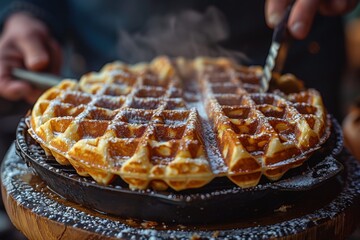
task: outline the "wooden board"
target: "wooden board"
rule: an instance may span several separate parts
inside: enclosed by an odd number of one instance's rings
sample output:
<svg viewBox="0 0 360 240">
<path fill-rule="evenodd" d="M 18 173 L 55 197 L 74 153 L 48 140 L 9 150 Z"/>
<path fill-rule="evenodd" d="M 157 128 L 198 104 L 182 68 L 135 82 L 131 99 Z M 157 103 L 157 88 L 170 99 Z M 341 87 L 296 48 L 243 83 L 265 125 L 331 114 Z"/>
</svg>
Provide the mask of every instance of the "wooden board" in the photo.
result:
<svg viewBox="0 0 360 240">
<path fill-rule="evenodd" d="M 129 239 L 133 236 L 137 239 L 148 239 L 151 235 L 155 239 L 181 238 L 186 239 L 207 239 L 211 238 L 222 239 L 262 239 L 266 238 L 283 239 L 345 239 L 355 228 L 360 218 L 360 166 L 356 160 L 346 153 L 342 154 L 341 160 L 345 166 L 345 170 L 342 175 L 298 199 L 295 195 L 287 200 L 287 203 L 276 209 L 253 217 L 230 223 L 213 225 L 198 225 L 186 226 L 167 223 L 159 223 L 142 220 L 126 219 L 108 216 L 72 203 L 67 201 L 48 189 L 41 179 L 15 154 L 14 146 L 12 146 L 3 162 L 1 172 L 3 200 L 9 216 L 14 225 L 30 239 Z M 219 214 L 221 214 L 221 206 L 219 206 Z"/>
</svg>

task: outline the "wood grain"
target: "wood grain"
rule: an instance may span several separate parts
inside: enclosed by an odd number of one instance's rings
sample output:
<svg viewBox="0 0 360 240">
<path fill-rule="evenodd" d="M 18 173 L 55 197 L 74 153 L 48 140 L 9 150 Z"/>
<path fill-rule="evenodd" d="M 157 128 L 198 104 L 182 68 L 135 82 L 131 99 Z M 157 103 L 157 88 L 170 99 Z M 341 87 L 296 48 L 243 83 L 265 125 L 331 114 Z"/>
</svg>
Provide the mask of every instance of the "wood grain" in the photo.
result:
<svg viewBox="0 0 360 240">
<path fill-rule="evenodd" d="M 28 239 L 33 240 L 52 240 L 59 239 L 57 240 L 66 239 L 86 239 L 90 240 L 101 239 L 117 239 L 112 237 L 106 237 L 96 233 L 84 230 L 70 226 L 67 226 L 63 223 L 57 222 L 41 216 L 34 213 L 29 209 L 20 204 L 20 206 L 11 195 L 8 195 L 4 187 L 2 185 L 2 192 L 4 203 L 6 210 L 11 220 L 15 227 L 23 233 Z"/>
<path fill-rule="evenodd" d="M 31 240 L 74 239 L 129 239 L 134 235 L 138 238 L 146 238 L 151 235 L 156 239 L 166 239 L 176 237 L 187 239 L 211 238 L 220 239 L 229 238 L 233 236 L 239 236 L 245 239 L 253 235 L 255 240 L 261 237 L 286 240 L 293 239 L 346 239 L 356 227 L 360 218 L 360 165 L 353 157 L 348 156 L 345 162 L 345 171 L 342 177 L 343 181 L 339 191 L 333 191 L 336 187 L 334 183 L 308 196 L 306 200 L 301 200 L 301 204 L 295 200 L 284 206 L 260 217 L 241 220 L 233 223 L 214 226 L 185 226 L 179 227 L 168 225 L 165 230 L 163 225 L 156 225 L 146 228 L 141 221 L 131 221 L 115 217 L 111 217 L 69 202 L 53 193 L 42 183 L 41 179 L 32 172 L 18 156 L 11 152 L 12 148 L 3 162 L 1 173 L 1 187 L 5 208 L 14 225 Z"/>
</svg>

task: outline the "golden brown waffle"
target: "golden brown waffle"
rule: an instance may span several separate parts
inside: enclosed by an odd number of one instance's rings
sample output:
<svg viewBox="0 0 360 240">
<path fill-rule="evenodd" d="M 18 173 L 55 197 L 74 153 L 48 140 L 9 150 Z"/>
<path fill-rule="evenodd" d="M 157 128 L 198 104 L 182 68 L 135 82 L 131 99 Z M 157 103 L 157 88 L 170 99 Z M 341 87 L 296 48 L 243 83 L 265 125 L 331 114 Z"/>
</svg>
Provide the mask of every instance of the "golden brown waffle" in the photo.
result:
<svg viewBox="0 0 360 240">
<path fill-rule="evenodd" d="M 137 66 L 130 70 L 126 65 L 116 63 L 108 65 L 99 73 L 91 73 L 82 77 L 79 84 L 71 81 L 65 81 L 43 94 L 36 103 L 32 112 L 30 134 L 50 153 L 62 164 L 70 163 L 77 171 L 81 175 L 85 176 L 89 175 L 101 184 L 108 184 L 117 175 L 121 176 L 132 188 L 143 189 L 151 183 L 155 189 L 164 189 L 168 185 L 176 190 L 199 187 L 209 182 L 213 176 L 203 148 L 200 126 L 196 109 L 187 109 L 182 98 L 182 92 L 179 86 L 179 81 L 174 74 L 174 70 L 167 59 L 159 58 L 148 66 Z"/>
<path fill-rule="evenodd" d="M 229 60 L 223 59 L 214 60 L 204 59 L 198 59 L 195 63 L 205 102 L 208 115 L 213 124 L 222 156 L 228 168 L 228 175 L 231 180 L 241 187 L 255 186 L 259 181 L 262 174 L 272 180 L 277 180 L 288 170 L 302 164 L 327 138 L 329 134 L 326 113 L 319 93 L 314 90 L 308 90 L 286 96 L 280 93 L 259 93 L 259 87 L 258 80 L 262 73 L 258 68 L 246 68 L 234 66 Z"/>
<path fill-rule="evenodd" d="M 36 141 L 61 164 L 71 164 L 81 176 L 90 176 L 101 184 L 109 184 L 116 176 L 120 176 L 133 189 L 144 189 L 150 186 L 156 189 L 165 189 L 169 186 L 176 190 L 201 187 L 211 181 L 214 177 L 227 176 L 240 187 L 256 186 L 263 174 L 271 180 L 279 179 L 288 169 L 301 165 L 325 140 L 328 135 L 327 117 L 319 94 L 314 90 L 308 90 L 300 93 L 287 95 L 280 93 L 258 93 L 258 81 L 262 68 L 238 66 L 226 59 L 206 59 L 200 58 L 193 61 L 178 59 L 175 64 L 165 57 L 158 57 L 149 64 L 129 66 L 122 63 L 113 63 L 106 65 L 100 72 L 85 74 L 78 82 L 65 80 L 57 86 L 50 89 L 39 98 L 32 111 L 29 132 Z"/>
</svg>

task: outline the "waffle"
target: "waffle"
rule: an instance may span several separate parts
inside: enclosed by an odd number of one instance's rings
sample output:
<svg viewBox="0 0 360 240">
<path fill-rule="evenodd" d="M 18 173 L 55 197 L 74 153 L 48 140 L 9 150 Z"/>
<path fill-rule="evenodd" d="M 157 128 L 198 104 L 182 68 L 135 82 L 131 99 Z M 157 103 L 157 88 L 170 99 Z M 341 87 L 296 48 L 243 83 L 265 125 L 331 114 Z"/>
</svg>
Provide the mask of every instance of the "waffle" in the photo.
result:
<svg viewBox="0 0 360 240">
<path fill-rule="evenodd" d="M 299 166 L 325 141 L 329 134 L 329 127 L 325 110 L 319 93 L 313 89 L 286 95 L 282 92 L 259 93 L 259 77 L 262 73 L 261 68 L 239 66 L 226 59 L 212 59 L 200 58 L 193 60 L 176 59 L 172 61 L 165 57 L 158 57 L 150 63 L 143 63 L 131 66 L 120 62 L 109 63 L 99 71 L 86 74 L 78 81 L 64 80 L 58 85 L 45 92 L 36 102 L 29 118 L 29 133 L 43 148 L 48 155 L 52 155 L 61 164 L 71 164 L 80 176 L 91 176 L 97 183 L 106 185 L 111 183 L 118 175 L 133 189 L 145 189 L 149 187 L 160 190 L 170 187 L 176 190 L 198 188 L 210 182 L 213 178 L 226 176 L 240 187 L 248 187 L 257 185 L 262 175 L 272 180 L 277 180 L 289 169 Z"/>
<path fill-rule="evenodd" d="M 169 186 L 176 190 L 199 187 L 209 182 L 213 176 L 211 169 L 202 144 L 201 127 L 196 109 L 187 109 L 181 95 L 180 83 L 171 64 L 167 59 L 159 58 L 147 66 L 138 65 L 131 68 L 123 64 L 117 63 L 107 65 L 100 73 L 90 73 L 82 77 L 79 84 L 74 81 L 65 80 L 57 86 L 49 90 L 41 96 L 32 110 L 30 134 L 40 143 L 47 153 L 53 155 L 60 164 L 71 164 L 81 176 L 90 176 L 100 184 L 109 184 L 117 174 L 134 189 L 144 189 L 150 184 L 157 189 L 163 189 Z"/>
<path fill-rule="evenodd" d="M 229 60 L 223 59 L 212 60 L 206 59 L 198 59 L 195 64 L 208 115 L 213 124 L 221 154 L 228 168 L 227 175 L 233 182 L 242 187 L 248 187 L 257 185 L 262 175 L 272 180 L 277 180 L 282 177 L 284 173 L 290 169 L 301 165 L 327 138 L 329 134 L 326 113 L 319 93 L 312 89 L 284 96 L 281 92 L 273 93 L 259 93 L 259 80 L 262 73 L 258 67 L 250 68 L 235 66 Z M 288 79 L 291 76 L 283 76 Z"/>
</svg>

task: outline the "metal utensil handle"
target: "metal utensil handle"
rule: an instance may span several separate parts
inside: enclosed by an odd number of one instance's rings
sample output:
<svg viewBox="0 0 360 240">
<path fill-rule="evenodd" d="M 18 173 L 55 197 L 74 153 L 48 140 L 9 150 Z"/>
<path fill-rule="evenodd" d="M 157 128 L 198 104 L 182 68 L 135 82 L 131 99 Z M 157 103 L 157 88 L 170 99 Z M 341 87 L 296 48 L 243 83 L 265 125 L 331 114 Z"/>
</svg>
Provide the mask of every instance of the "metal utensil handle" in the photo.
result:
<svg viewBox="0 0 360 240">
<path fill-rule="evenodd" d="M 43 73 L 32 72 L 24 69 L 17 68 L 13 68 L 12 71 L 12 76 L 21 80 L 27 81 L 28 82 L 42 89 L 46 89 L 54 86 L 58 84 L 58 83 L 63 79 L 59 77 L 54 75 Z"/>
<path fill-rule="evenodd" d="M 277 26 L 275 27 L 272 40 L 279 43 L 283 41 L 284 38 L 287 31 L 287 25 L 291 10 L 295 1 L 296 0 L 293 0 L 287 7 L 283 16 L 281 20 Z"/>
</svg>

